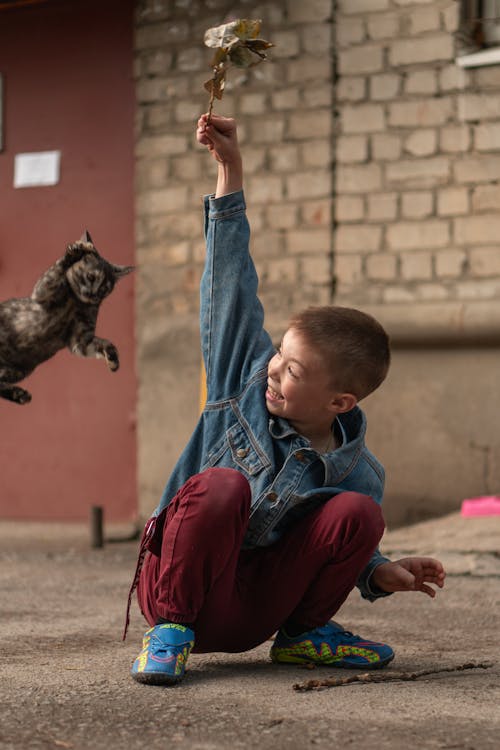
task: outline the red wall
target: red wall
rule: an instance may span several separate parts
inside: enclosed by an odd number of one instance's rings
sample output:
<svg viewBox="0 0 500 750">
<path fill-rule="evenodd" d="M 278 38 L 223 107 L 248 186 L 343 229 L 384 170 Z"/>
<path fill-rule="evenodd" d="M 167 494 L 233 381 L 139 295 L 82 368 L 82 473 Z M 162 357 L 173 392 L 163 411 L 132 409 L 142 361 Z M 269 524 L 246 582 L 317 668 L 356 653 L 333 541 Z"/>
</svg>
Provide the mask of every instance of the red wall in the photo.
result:
<svg viewBox="0 0 500 750">
<path fill-rule="evenodd" d="M 110 260 L 122 264 L 134 263 L 133 194 L 133 122 L 135 105 L 132 72 L 133 48 L 133 0 L 81 0 L 66 2 L 58 1 L 0 11 L 0 72 L 4 78 L 4 150 L 0 154 L 0 299 L 29 295 L 36 279 L 87 227 L 101 253 Z M 108 520 L 134 519 L 137 510 L 136 471 L 133 274 L 120 281 L 101 308 L 96 333 L 114 342 L 120 351 L 121 369 L 111 374 L 102 360 L 79 359 L 65 350 L 41 366 L 22 384 L 34 395 L 31 404 L 18 406 L 0 398 L 0 518 L 63 519 L 87 519 L 90 505 L 103 505 Z M 14 154 L 56 149 L 62 151 L 60 183 L 56 186 L 13 189 Z"/>
</svg>

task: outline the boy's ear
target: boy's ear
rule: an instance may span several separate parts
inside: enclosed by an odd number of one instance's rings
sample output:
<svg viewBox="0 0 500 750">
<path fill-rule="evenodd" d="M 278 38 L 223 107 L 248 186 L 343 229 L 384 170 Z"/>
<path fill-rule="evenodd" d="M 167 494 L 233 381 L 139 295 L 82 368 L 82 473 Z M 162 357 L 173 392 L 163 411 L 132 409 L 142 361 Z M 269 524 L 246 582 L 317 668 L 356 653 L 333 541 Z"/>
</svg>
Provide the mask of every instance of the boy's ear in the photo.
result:
<svg viewBox="0 0 500 750">
<path fill-rule="evenodd" d="M 331 402 L 332 409 L 337 413 L 344 413 L 350 411 L 357 403 L 358 399 L 354 394 L 348 393 L 343 393 L 339 394 L 336 394 L 334 398 Z"/>
</svg>

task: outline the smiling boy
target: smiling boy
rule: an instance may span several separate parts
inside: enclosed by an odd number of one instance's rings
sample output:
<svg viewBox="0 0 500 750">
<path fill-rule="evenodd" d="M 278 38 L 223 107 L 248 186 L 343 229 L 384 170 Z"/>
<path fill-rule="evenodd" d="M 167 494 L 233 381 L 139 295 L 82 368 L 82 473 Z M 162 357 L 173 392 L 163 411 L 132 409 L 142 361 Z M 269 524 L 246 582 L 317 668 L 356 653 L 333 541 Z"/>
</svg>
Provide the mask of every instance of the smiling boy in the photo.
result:
<svg viewBox="0 0 500 750">
<path fill-rule="evenodd" d="M 145 633 L 142 650 L 132 666 L 132 676 L 139 682 L 168 685 L 182 680 L 190 652 L 243 652 L 262 643 L 278 630 L 270 655 L 275 663 L 303 663 L 365 669 L 385 666 L 395 655 L 388 645 L 360 638 L 331 620 L 356 584 L 364 598 L 372 601 L 395 591 L 421 591 L 434 597 L 434 586 L 443 587 L 445 574 L 440 562 L 431 558 L 405 558 L 392 563 L 377 550 L 385 526 L 380 509 L 384 480 L 384 469 L 365 446 L 366 419 L 357 402 L 376 389 L 386 376 L 390 359 L 388 337 L 378 322 L 358 310 L 333 306 L 309 308 L 293 317 L 277 352 L 263 326 L 263 311 L 257 295 L 257 276 L 249 252 L 249 231 L 242 188 L 242 167 L 234 119 L 203 115 L 198 122 L 197 137 L 219 163 L 216 194 L 205 199 L 206 264 L 201 284 L 200 330 L 207 383 L 207 401 L 195 431 L 173 471 L 157 509 L 144 531 L 133 588 L 137 584 L 139 605 L 151 628 Z"/>
</svg>

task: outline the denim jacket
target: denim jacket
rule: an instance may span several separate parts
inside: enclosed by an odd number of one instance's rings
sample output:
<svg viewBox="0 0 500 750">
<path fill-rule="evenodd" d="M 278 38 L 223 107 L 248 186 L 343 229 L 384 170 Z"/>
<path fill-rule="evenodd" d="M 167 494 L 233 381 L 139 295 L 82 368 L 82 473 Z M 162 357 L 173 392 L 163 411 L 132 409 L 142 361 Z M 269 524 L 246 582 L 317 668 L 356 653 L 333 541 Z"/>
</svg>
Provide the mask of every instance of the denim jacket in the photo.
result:
<svg viewBox="0 0 500 750">
<path fill-rule="evenodd" d="M 272 417 L 266 408 L 267 366 L 276 349 L 263 326 L 264 318 L 263 309 L 257 295 L 258 279 L 249 251 L 249 225 L 246 217 L 243 191 L 218 198 L 205 197 L 206 264 L 201 282 L 200 330 L 207 385 L 206 404 L 191 438 L 173 470 L 155 514 L 163 509 L 189 477 L 210 467 L 231 467 L 242 473 L 250 484 L 252 496 L 250 521 L 244 543 L 245 548 L 270 545 L 278 539 L 288 526 L 334 495 L 349 489 L 368 495 L 381 504 L 384 481 L 384 469 L 365 446 L 366 419 L 359 406 L 337 417 L 334 425 L 339 448 L 322 456 L 311 447 L 309 440 L 297 433 L 285 419 Z M 377 550 L 357 582 L 362 595 L 371 600 L 383 594 L 369 587 L 369 579 L 375 567 L 386 560 Z"/>
</svg>

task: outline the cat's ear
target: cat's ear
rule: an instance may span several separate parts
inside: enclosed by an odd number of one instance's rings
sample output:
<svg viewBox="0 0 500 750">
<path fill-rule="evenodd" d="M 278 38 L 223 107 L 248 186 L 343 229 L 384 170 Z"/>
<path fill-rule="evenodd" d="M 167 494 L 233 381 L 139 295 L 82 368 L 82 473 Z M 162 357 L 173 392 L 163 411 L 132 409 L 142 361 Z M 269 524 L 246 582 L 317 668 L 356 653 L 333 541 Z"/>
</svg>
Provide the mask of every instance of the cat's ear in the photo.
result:
<svg viewBox="0 0 500 750">
<path fill-rule="evenodd" d="M 90 234 L 86 229 L 81 236 L 79 241 L 93 244 L 93 241 Z"/>
<path fill-rule="evenodd" d="M 124 266 L 116 265 L 112 264 L 112 267 L 115 278 L 117 279 L 129 274 L 130 273 L 135 270 L 135 266 Z"/>
</svg>

